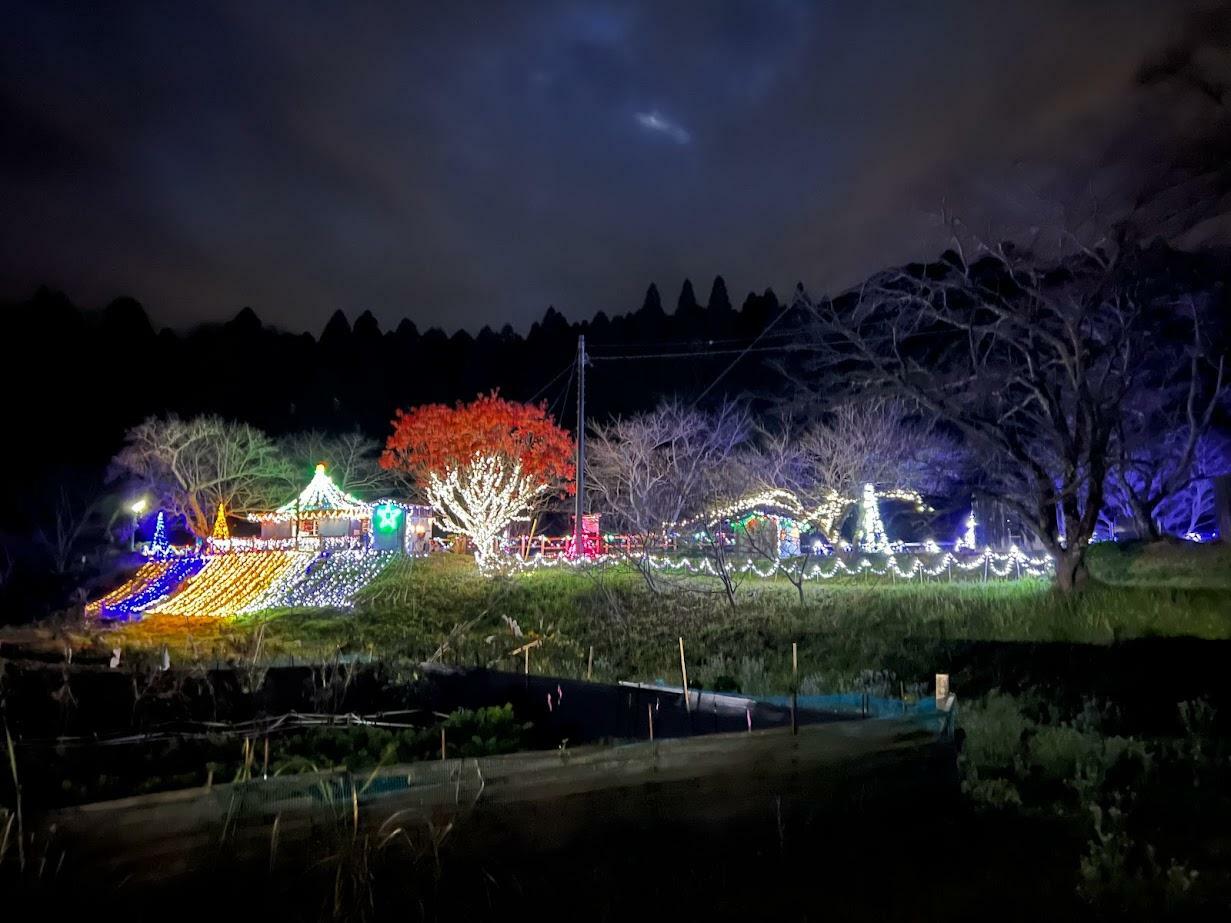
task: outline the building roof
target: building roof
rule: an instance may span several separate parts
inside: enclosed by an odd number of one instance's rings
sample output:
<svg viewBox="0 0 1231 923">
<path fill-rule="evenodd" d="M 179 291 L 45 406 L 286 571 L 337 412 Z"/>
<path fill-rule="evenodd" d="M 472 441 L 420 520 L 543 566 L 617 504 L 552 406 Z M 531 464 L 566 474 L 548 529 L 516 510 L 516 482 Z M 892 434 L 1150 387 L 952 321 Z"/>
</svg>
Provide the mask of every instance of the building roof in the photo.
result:
<svg viewBox="0 0 1231 923">
<path fill-rule="evenodd" d="M 317 464 L 312 480 L 296 498 L 270 512 L 248 515 L 250 521 L 287 521 L 297 519 L 318 519 L 331 518 L 362 519 L 371 517 L 372 506 L 356 497 L 340 489 L 326 472 L 325 464 Z"/>
</svg>

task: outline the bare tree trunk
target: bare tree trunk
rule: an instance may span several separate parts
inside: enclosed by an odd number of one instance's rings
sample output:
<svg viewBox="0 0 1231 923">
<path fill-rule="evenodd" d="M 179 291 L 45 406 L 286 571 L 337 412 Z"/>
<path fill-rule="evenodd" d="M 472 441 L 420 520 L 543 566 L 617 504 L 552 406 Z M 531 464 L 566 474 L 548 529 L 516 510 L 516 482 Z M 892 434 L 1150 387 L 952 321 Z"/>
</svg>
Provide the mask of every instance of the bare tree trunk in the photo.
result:
<svg viewBox="0 0 1231 923">
<path fill-rule="evenodd" d="M 1220 541 L 1224 543 L 1231 543 L 1231 475 L 1222 475 L 1213 479 L 1215 495 L 1215 517 Z"/>
<path fill-rule="evenodd" d="M 1085 549 L 1083 545 L 1076 548 L 1068 548 L 1055 555 L 1056 583 L 1057 589 L 1066 594 L 1081 590 L 1085 585 L 1088 579 L 1088 572 L 1085 562 Z"/>
<path fill-rule="evenodd" d="M 659 588 L 656 582 L 653 568 L 650 558 L 650 546 L 647 538 L 643 538 L 641 552 L 636 559 L 632 560 L 633 565 L 643 578 L 650 592 L 657 593 Z"/>
<path fill-rule="evenodd" d="M 532 517 L 523 555 L 523 560 L 528 559 L 530 555 L 540 516 L 540 513 L 536 511 Z"/>
<path fill-rule="evenodd" d="M 713 564 L 719 581 L 729 604 L 732 609 L 736 609 L 736 601 L 735 597 L 738 590 L 738 583 L 732 570 L 732 563 L 727 553 L 727 549 L 723 546 L 717 536 L 712 536 L 707 555 Z"/>
<path fill-rule="evenodd" d="M 806 580 L 806 574 L 807 566 L 811 556 L 811 551 L 805 551 L 800 559 L 793 576 L 788 571 L 788 577 L 795 586 L 798 593 L 800 606 L 803 607 L 805 601 L 804 592 L 804 584 Z"/>
<path fill-rule="evenodd" d="M 1156 519 L 1141 501 L 1137 497 L 1130 495 L 1128 499 L 1131 508 L 1136 536 L 1140 540 L 1153 542 L 1161 539 L 1161 533 Z"/>
</svg>

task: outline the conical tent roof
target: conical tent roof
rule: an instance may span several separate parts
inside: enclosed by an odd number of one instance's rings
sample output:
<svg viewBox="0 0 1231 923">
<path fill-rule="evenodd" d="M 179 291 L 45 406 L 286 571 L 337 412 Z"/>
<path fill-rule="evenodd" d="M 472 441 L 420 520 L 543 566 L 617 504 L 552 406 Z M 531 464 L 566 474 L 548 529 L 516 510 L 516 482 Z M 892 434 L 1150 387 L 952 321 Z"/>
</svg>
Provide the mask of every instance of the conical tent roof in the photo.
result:
<svg viewBox="0 0 1231 923">
<path fill-rule="evenodd" d="M 296 498 L 281 506 L 271 513 L 253 514 L 249 518 L 254 521 L 281 521 L 299 519 L 340 518 L 357 519 L 371 517 L 371 505 L 340 489 L 326 472 L 325 464 L 318 464 L 312 479 Z"/>
</svg>

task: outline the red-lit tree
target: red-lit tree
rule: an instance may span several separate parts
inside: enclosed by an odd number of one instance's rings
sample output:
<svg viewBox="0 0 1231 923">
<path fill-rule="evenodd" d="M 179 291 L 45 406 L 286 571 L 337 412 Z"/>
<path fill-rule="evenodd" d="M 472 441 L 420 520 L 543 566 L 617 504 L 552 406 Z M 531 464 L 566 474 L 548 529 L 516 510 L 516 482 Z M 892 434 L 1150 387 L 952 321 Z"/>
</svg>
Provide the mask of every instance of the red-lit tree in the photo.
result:
<svg viewBox="0 0 1231 923">
<path fill-rule="evenodd" d="M 384 467 L 412 477 L 438 513 L 441 528 L 468 537 L 474 544 L 477 563 L 485 570 L 490 566 L 497 536 L 516 518 L 529 512 L 537 501 L 556 490 L 574 491 L 573 438 L 548 417 L 545 405 L 524 404 L 503 399 L 495 392 L 453 407 L 439 404 L 424 405 L 407 411 L 398 410 L 380 463 Z"/>
</svg>

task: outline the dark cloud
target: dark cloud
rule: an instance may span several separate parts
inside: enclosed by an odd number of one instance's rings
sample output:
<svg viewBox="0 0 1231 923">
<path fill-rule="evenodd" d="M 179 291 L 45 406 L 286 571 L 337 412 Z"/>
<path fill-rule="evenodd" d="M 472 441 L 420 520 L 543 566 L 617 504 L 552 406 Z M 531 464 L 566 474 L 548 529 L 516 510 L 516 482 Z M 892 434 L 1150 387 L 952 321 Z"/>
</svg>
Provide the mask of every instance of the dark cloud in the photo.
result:
<svg viewBox="0 0 1231 923">
<path fill-rule="evenodd" d="M 34 0 L 14 7 L 0 45 L 0 202 L 0 295 L 22 295 L 45 281 L 93 303 L 123 292 L 143 299 L 159 321 L 180 325 L 230 316 L 245 303 L 286 328 L 319 330 L 333 309 L 372 310 L 387 327 L 405 314 L 424 325 L 527 324 L 552 302 L 572 317 L 635 307 L 651 278 L 670 289 L 682 278 L 724 274 L 735 289 L 841 286 L 884 264 L 933 253 L 942 241 L 934 214 L 944 205 L 981 230 L 1017 235 L 1066 223 L 1078 202 L 1124 201 L 1169 151 L 1188 152 L 1145 196 L 1208 194 L 1208 152 L 1219 133 L 1209 107 L 1225 106 L 1225 36 L 1189 16 L 1217 17 L 1226 5 L 1126 0 L 827 4 L 766 0 L 743 3 L 157 4 L 64 5 Z"/>
</svg>

